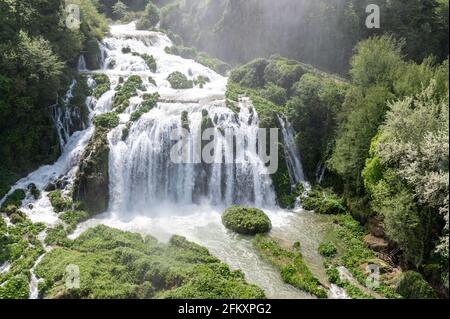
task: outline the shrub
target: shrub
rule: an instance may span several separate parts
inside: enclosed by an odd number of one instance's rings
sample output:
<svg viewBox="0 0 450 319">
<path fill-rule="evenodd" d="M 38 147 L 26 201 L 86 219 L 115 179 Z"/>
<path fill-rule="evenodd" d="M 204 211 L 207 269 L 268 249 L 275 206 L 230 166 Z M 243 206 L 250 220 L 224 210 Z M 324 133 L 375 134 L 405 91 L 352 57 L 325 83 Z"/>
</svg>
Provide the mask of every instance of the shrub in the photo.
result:
<svg viewBox="0 0 450 319">
<path fill-rule="evenodd" d="M 93 122 L 95 126 L 110 129 L 114 128 L 118 126 L 120 122 L 117 113 L 113 112 L 109 112 L 104 114 L 98 115 L 94 118 Z"/>
<path fill-rule="evenodd" d="M 3 203 L 0 210 L 3 211 L 9 206 L 13 206 L 17 207 L 17 208 L 21 206 L 22 202 L 25 198 L 26 197 L 26 193 L 25 190 L 21 189 L 17 189 L 7 197 L 5 201 Z"/>
<path fill-rule="evenodd" d="M 333 257 L 336 255 L 337 251 L 337 249 L 335 245 L 331 242 L 324 242 L 319 245 L 319 252 L 322 256 L 327 257 Z"/>
<path fill-rule="evenodd" d="M 158 7 L 153 4 L 150 1 L 145 8 L 144 14 L 142 16 L 137 22 L 136 25 L 137 30 L 148 30 L 156 26 L 160 20 L 160 13 Z"/>
<path fill-rule="evenodd" d="M 437 298 L 437 294 L 429 284 L 423 279 L 422 275 L 416 272 L 412 271 L 407 272 L 403 273 L 398 284 L 397 288 L 397 292 L 404 297 L 408 299 L 432 299 Z"/>
<path fill-rule="evenodd" d="M 71 199 L 64 197 L 61 190 L 56 190 L 58 191 L 51 192 L 48 197 L 56 213 L 59 213 L 66 210 L 71 209 L 72 205 L 72 203 Z"/>
<path fill-rule="evenodd" d="M 267 84 L 265 88 L 262 92 L 262 96 L 266 99 L 278 105 L 285 105 L 287 101 L 287 91 L 283 88 L 276 85 L 269 83 L 271 84 Z"/>
<path fill-rule="evenodd" d="M 261 233 L 265 233 L 269 232 L 272 226 L 270 220 L 265 213 L 261 210 L 253 208 L 247 208 L 238 206 L 234 206 L 225 210 L 224 214 L 222 216 L 222 221 L 226 228 L 230 229 L 240 234 L 253 235 Z"/>
<path fill-rule="evenodd" d="M 171 73 L 167 79 L 171 85 L 172 88 L 177 89 L 188 89 L 193 88 L 193 81 L 188 79 L 185 75 L 178 71 L 174 71 L 176 72 Z"/>
<path fill-rule="evenodd" d="M 329 190 L 325 190 L 317 188 L 312 190 L 306 195 L 302 196 L 301 202 L 304 209 L 309 210 L 313 210 L 317 213 L 322 214 L 331 214 L 335 215 L 338 214 L 342 214 L 346 212 L 342 199 Z"/>
</svg>

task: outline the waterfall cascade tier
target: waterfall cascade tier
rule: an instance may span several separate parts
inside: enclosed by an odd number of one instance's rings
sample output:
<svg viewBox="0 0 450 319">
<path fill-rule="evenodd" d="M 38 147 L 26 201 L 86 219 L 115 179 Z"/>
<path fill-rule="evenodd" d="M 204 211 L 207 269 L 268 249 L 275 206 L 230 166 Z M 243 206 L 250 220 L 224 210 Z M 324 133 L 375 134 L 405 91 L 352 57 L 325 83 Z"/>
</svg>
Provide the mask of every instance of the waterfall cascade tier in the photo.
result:
<svg viewBox="0 0 450 319">
<path fill-rule="evenodd" d="M 117 26 L 112 28 L 112 37 L 104 39 L 106 57 L 104 72 L 109 75 L 113 83 L 117 83 L 119 76 L 135 74 L 140 75 L 146 88 L 146 93 L 158 92 L 161 96 L 160 103 L 131 126 L 126 139 L 121 136 L 130 115 L 141 104 L 143 92 L 130 101 L 130 106 L 121 116 L 123 124 L 109 133 L 110 151 L 110 184 L 111 198 L 110 209 L 117 212 L 144 211 L 161 203 L 184 204 L 196 204 L 205 203 L 222 206 L 236 204 L 260 206 L 275 206 L 275 197 L 270 177 L 265 171 L 265 166 L 257 157 L 258 117 L 250 102 L 244 98 L 240 103 L 240 113 L 236 114 L 225 106 L 225 96 L 226 79 L 208 68 L 193 61 L 165 53 L 165 48 L 172 45 L 169 39 L 164 34 L 155 32 L 135 31 L 132 27 Z M 216 130 L 230 133 L 245 142 L 245 153 L 248 160 L 242 163 L 232 164 L 225 161 L 225 157 L 233 152 L 234 144 L 219 133 L 214 140 L 214 150 L 217 160 L 213 164 L 197 163 L 172 163 L 170 155 L 176 142 L 170 138 L 172 133 L 182 129 L 183 124 L 180 116 L 184 113 L 187 118 L 190 132 L 187 139 L 189 153 L 193 154 L 201 142 L 202 122 L 209 118 Z M 198 86 L 185 90 L 173 90 L 166 78 L 174 71 L 179 71 L 192 80 L 200 76 L 210 79 L 202 88 Z M 157 71 L 152 73 L 139 55 L 144 54 L 151 55 L 156 59 Z M 124 47 L 138 54 L 124 54 Z M 153 78 L 157 84 L 147 81 L 148 76 Z"/>
</svg>

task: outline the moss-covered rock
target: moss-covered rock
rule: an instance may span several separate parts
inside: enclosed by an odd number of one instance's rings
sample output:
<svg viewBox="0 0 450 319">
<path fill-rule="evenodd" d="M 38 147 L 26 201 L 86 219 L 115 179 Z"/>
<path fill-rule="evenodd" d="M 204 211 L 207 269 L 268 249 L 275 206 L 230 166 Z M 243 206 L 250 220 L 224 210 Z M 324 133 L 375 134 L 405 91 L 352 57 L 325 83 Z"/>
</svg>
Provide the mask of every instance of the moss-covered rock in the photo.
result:
<svg viewBox="0 0 450 319">
<path fill-rule="evenodd" d="M 188 80 L 188 78 L 182 73 L 178 71 L 175 71 L 169 75 L 167 79 L 173 89 L 189 89 L 193 88 L 194 84 L 192 80 Z"/>
<path fill-rule="evenodd" d="M 40 196 L 41 192 L 40 191 L 34 183 L 32 183 L 28 185 L 27 188 L 35 200 L 37 200 Z"/>
<path fill-rule="evenodd" d="M 93 92 L 93 96 L 97 98 L 98 99 L 99 98 L 105 93 L 111 89 L 111 84 L 110 80 L 108 76 L 104 74 L 93 74 L 92 77 L 96 83 L 96 86 Z"/>
<path fill-rule="evenodd" d="M 137 109 L 137 110 L 132 113 L 129 120 L 133 122 L 138 120 L 143 114 L 147 113 L 155 107 L 157 106 L 157 104 L 159 97 L 160 97 L 158 93 L 154 93 L 156 94 L 145 94 L 144 96 L 144 100 L 141 104 Z"/>
<path fill-rule="evenodd" d="M 397 286 L 397 292 L 405 298 L 410 299 L 432 299 L 437 298 L 437 295 L 433 288 L 425 281 L 421 274 L 413 271 L 410 271 L 403 273 L 401 277 Z"/>
<path fill-rule="evenodd" d="M 134 96 L 137 96 L 137 90 L 145 91 L 145 87 L 143 86 L 143 82 L 140 76 L 136 75 L 131 75 L 123 84 L 116 86 L 116 94 L 114 98 L 113 105 L 113 110 L 117 113 L 122 113 L 129 105 L 129 99 Z"/>
<path fill-rule="evenodd" d="M 222 221 L 225 227 L 238 233 L 248 235 L 253 235 L 262 233 L 266 233 L 270 231 L 272 226 L 270 220 L 266 214 L 261 210 L 254 208 L 249 208 L 238 206 L 232 206 L 224 211 L 222 217 Z"/>
<path fill-rule="evenodd" d="M 303 260 L 301 253 L 296 248 L 296 251 L 286 249 L 282 247 L 273 239 L 267 236 L 257 235 L 253 241 L 253 245 L 260 255 L 279 269 L 282 277 L 285 282 L 295 287 L 310 293 L 320 298 L 326 298 L 327 296 L 326 290 L 322 286 L 317 278 L 312 273 Z"/>
<path fill-rule="evenodd" d="M 209 298 L 213 299 L 232 298 L 264 298 L 264 293 L 260 288 L 246 283 L 243 274 L 239 271 L 234 272 L 216 258 L 209 254 L 208 250 L 188 241 L 184 237 L 175 236 L 166 244 L 160 244 L 153 237 L 121 231 L 102 226 L 98 226 L 87 231 L 66 247 L 55 248 L 45 256 L 36 269 L 36 273 L 44 282 L 40 290 L 44 297 L 51 298 Z M 65 284 L 66 274 L 66 267 L 71 264 L 78 265 L 81 274 L 80 289 L 68 289 Z"/>
<path fill-rule="evenodd" d="M 80 166 L 76 176 L 73 192 L 73 200 L 80 202 L 83 209 L 91 214 L 96 214 L 104 212 L 108 208 L 109 198 L 109 145 L 107 137 L 108 129 L 101 127 L 96 127 L 95 133 L 85 151 L 80 163 Z"/>
</svg>

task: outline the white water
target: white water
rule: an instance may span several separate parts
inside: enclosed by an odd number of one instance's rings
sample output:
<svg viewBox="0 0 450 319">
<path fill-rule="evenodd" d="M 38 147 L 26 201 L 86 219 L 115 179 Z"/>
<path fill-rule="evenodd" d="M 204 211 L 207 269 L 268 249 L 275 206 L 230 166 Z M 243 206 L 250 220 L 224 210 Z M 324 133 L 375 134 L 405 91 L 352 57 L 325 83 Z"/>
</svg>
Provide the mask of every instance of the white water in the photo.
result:
<svg viewBox="0 0 450 319">
<path fill-rule="evenodd" d="M 256 159 L 255 149 L 258 117 L 249 100 L 244 98 L 240 102 L 241 111 L 237 116 L 224 105 L 224 96 L 227 80 L 208 68 L 193 61 L 165 53 L 164 48 L 173 44 L 164 34 L 156 32 L 136 31 L 133 24 L 122 26 L 111 26 L 111 37 L 104 39 L 102 46 L 102 70 L 98 71 L 107 74 L 114 88 L 119 82 L 120 77 L 126 78 L 134 74 L 140 75 L 147 90 L 130 100 L 130 106 L 120 117 L 122 124 L 108 135 L 110 146 L 110 206 L 109 211 L 80 225 L 71 238 L 75 237 L 88 228 L 101 223 L 118 228 L 152 235 L 165 242 L 175 233 L 206 247 L 215 255 L 235 269 L 242 269 L 248 281 L 262 287 L 269 298 L 312 298 L 309 294 L 285 284 L 277 270 L 259 257 L 251 246 L 251 238 L 240 236 L 226 230 L 221 223 L 221 214 L 224 208 L 234 203 L 246 204 L 264 208 L 273 222 L 273 231 L 281 237 L 288 236 L 290 240 L 309 241 L 310 232 L 300 232 L 292 225 L 298 222 L 295 214 L 277 208 L 270 178 L 264 174 L 265 166 Z M 246 155 L 254 161 L 238 165 L 214 164 L 206 167 L 200 164 L 172 165 L 168 156 L 172 143 L 169 138 L 170 129 L 181 127 L 181 112 L 188 111 L 193 149 L 195 145 L 195 135 L 199 133 L 202 110 L 207 110 L 216 127 L 232 131 L 246 138 Z M 17 183 L 11 191 L 34 183 L 41 190 L 51 181 L 65 175 L 72 184 L 81 155 L 92 135 L 94 129 L 90 126 L 83 131 L 73 133 L 63 145 L 63 154 L 55 164 L 42 167 Z M 45 191 L 36 202 L 29 195 L 23 204 L 22 210 L 35 222 L 41 221 L 51 225 L 58 223 L 58 217 L 53 211 Z M 122 131 L 131 114 L 141 102 L 143 93 L 159 92 L 162 102 L 130 127 L 128 139 L 122 140 Z M 288 148 L 287 157 L 293 182 L 304 182 L 304 176 L 293 138 L 293 132 L 286 122 L 281 121 L 284 126 L 283 135 Z M 166 79 L 173 71 L 180 71 L 192 79 L 200 75 L 208 77 L 211 81 L 202 88 L 196 87 L 186 90 L 173 90 Z M 107 91 L 98 101 L 92 98 L 87 99 L 91 119 L 94 115 L 110 111 L 115 91 Z M 123 47 L 129 47 L 136 53 L 153 55 L 158 66 L 157 73 L 152 73 L 141 57 L 122 53 Z M 233 147 L 226 139 L 219 137 L 215 142 L 218 156 L 227 156 Z M 35 297 L 38 278 L 32 277 L 32 297 Z M 150 75 L 156 82 L 156 86 L 147 81 Z M 308 245 L 312 251 L 317 249 L 315 242 Z M 86 71 L 81 62 L 79 71 Z M 314 233 L 313 222 L 308 227 Z M 312 262 L 321 264 L 320 258 Z M 308 214 L 302 217 L 309 221 Z M 96 85 L 90 79 L 89 85 Z"/>
<path fill-rule="evenodd" d="M 297 148 L 295 141 L 295 134 L 294 130 L 288 121 L 283 117 L 279 115 L 279 121 L 281 126 L 284 144 L 285 146 L 285 155 L 289 173 L 291 181 L 291 185 L 295 186 L 296 184 L 300 183 L 307 184 L 304 173 L 302 164 L 301 163 L 300 154 Z"/>
</svg>

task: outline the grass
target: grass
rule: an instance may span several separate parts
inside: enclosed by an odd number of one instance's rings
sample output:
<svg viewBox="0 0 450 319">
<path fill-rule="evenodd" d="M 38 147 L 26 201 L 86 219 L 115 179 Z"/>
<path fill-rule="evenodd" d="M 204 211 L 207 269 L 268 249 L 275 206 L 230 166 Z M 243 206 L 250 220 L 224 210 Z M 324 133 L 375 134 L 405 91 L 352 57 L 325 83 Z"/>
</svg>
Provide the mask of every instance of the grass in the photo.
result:
<svg viewBox="0 0 450 319">
<path fill-rule="evenodd" d="M 326 291 L 317 278 L 311 272 L 304 261 L 301 252 L 290 250 L 283 248 L 273 239 L 267 236 L 257 235 L 253 241 L 253 245 L 259 254 L 279 269 L 283 280 L 288 284 L 312 294 L 320 298 L 327 298 L 327 294 Z"/>
</svg>

